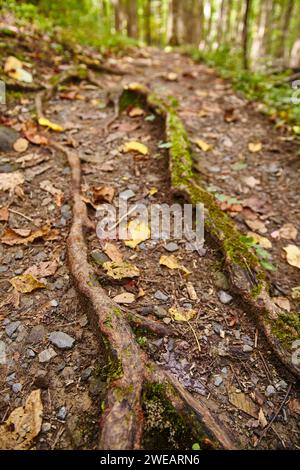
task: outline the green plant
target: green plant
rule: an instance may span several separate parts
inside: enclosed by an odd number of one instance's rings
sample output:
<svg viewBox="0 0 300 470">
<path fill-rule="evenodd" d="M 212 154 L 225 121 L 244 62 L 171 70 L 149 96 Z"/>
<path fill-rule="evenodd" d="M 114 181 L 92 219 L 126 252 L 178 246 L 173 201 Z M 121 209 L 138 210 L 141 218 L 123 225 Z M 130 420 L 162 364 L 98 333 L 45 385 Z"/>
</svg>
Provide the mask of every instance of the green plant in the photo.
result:
<svg viewBox="0 0 300 470">
<path fill-rule="evenodd" d="M 253 237 L 247 236 L 241 236 L 241 241 L 247 245 L 250 248 L 254 249 L 260 261 L 260 263 L 266 270 L 273 271 L 276 269 L 272 263 L 270 261 L 272 258 L 271 254 L 262 247 L 257 243 L 255 241 Z"/>
</svg>

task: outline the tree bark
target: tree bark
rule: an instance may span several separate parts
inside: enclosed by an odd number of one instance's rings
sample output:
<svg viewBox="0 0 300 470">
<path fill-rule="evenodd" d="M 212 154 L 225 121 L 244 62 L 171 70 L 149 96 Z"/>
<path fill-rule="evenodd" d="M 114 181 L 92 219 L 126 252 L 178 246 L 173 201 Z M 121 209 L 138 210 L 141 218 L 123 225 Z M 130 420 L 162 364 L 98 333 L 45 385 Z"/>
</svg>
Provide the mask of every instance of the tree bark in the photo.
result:
<svg viewBox="0 0 300 470">
<path fill-rule="evenodd" d="M 145 22 L 145 39 L 147 44 L 151 44 L 152 37 L 151 36 L 151 0 L 145 0 L 144 14 Z"/>
<path fill-rule="evenodd" d="M 137 39 L 138 37 L 138 25 L 137 4 L 137 0 L 127 0 L 126 6 L 127 16 L 127 32 L 128 36 Z"/>
<path fill-rule="evenodd" d="M 170 44 L 174 46 L 178 46 L 179 44 L 179 8 L 180 4 L 179 0 L 172 0 L 171 10 L 172 12 L 172 31 L 170 40 Z"/>
<path fill-rule="evenodd" d="M 246 6 L 243 24 L 243 65 L 246 70 L 249 68 L 249 59 L 248 55 L 249 41 L 248 27 L 249 23 L 249 19 L 251 7 L 251 0 L 246 0 Z"/>
<path fill-rule="evenodd" d="M 294 0 L 288 0 L 285 12 L 283 18 L 281 29 L 281 33 L 279 38 L 279 42 L 276 56 L 285 60 L 286 60 L 287 52 L 286 43 L 289 31 L 289 28 L 292 15 L 294 7 Z"/>
</svg>

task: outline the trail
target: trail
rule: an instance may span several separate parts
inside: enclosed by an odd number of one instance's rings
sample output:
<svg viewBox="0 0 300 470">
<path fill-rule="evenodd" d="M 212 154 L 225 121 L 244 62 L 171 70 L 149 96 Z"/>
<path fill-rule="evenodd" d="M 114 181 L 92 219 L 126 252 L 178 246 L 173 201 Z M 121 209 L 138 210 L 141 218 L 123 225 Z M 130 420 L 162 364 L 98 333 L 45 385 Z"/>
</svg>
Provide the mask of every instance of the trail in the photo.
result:
<svg viewBox="0 0 300 470">
<path fill-rule="evenodd" d="M 182 203 L 170 190 L 168 156 L 163 121 L 148 109 L 130 114 L 131 108 L 117 109 L 121 90 L 133 81 L 143 83 L 162 96 L 174 96 L 178 101 L 178 112 L 186 126 L 191 140 L 201 139 L 212 148 L 202 152 L 196 143 L 193 149 L 195 166 L 205 184 L 221 197 L 220 201 L 243 233 L 248 234 L 252 220 L 259 228 L 258 233 L 271 242 L 272 262 L 278 269 L 268 274 L 273 297 L 288 299 L 291 311 L 296 312 L 300 301 L 291 297 L 291 289 L 299 284 L 298 270 L 287 263 L 283 253 L 284 246 L 297 241 L 270 235 L 288 222 L 300 231 L 298 193 L 299 163 L 295 156 L 297 145 L 278 131 L 250 104 L 234 94 L 230 86 L 207 67 L 177 53 L 166 53 L 149 47 L 110 61 L 109 67 L 117 66 L 125 75 L 113 75 L 94 72 L 94 84 L 87 80 L 64 84 L 44 106 L 45 118 L 64 126 L 63 133 L 46 132 L 50 144 L 43 146 L 31 146 L 20 156 L 30 156 L 19 164 L 14 149 L 1 155 L 1 174 L 19 169 L 25 174 L 24 195 L 1 193 L 1 206 L 11 208 L 8 222 L 3 221 L 3 233 L 7 227 L 32 230 L 50 223 L 52 237 L 26 244 L 1 244 L 1 289 L 4 300 L 1 305 L 2 332 L 1 341 L 5 344 L 8 361 L 1 370 L 1 410 L 3 422 L 33 389 L 41 388 L 44 408 L 43 427 L 35 442 L 38 449 L 98 448 L 100 411 L 106 398 L 108 369 L 97 334 L 97 325 L 89 323 L 89 312 L 79 298 L 69 272 L 66 255 L 66 244 L 72 221 L 72 195 L 71 172 L 64 155 L 51 141 L 80 156 L 82 175 L 81 194 L 91 222 L 97 224 L 96 207 L 102 200 L 95 188 L 113 188 L 115 201 L 120 193 L 130 195 L 130 204 L 142 203 L 146 205 Z M 111 241 L 120 257 L 139 268 L 140 276 L 130 280 L 111 280 L 102 265 L 111 260 L 93 229 L 86 232 L 88 259 L 94 270 L 95 277 L 110 300 L 121 294 L 131 294 L 132 304 L 121 304 L 122 322 L 128 310 L 165 328 L 163 335 L 149 334 L 149 330 L 133 328 L 133 334 L 142 353 L 179 381 L 230 433 L 232 440 L 247 449 L 299 448 L 299 428 L 297 422 L 299 407 L 295 378 L 279 363 L 253 317 L 228 285 L 220 252 L 208 236 L 200 251 L 190 251 L 184 239 L 157 240 L 148 238 L 132 250 L 121 240 Z M 150 399 L 143 404 L 144 434 L 141 445 L 145 448 L 180 448 L 180 434 L 162 412 L 160 403 Z M 12 294 L 8 280 L 38 264 L 38 278 L 46 283 L 47 288 L 20 295 L 20 304 Z M 20 126 L 30 118 L 35 107 L 33 97 L 7 108 L 4 123 Z M 67 350 L 49 343 L 48 333 L 61 331 L 71 336 L 75 343 Z M 148 155 L 122 151 L 123 143 L 137 141 L 147 146 Z M 196 314 L 188 323 L 171 319 L 170 307 L 185 312 L 194 310 Z M 162 256 L 175 256 L 185 270 L 168 268 L 160 263 Z M 54 274 L 43 273 L 40 263 L 51 260 L 57 262 Z M 47 76 L 54 75 L 54 64 L 35 64 Z M 40 353 L 50 348 L 54 351 L 55 356 L 42 363 Z M 261 143 L 261 149 L 256 152 L 249 151 L 248 143 Z M 191 437 L 185 435 L 184 447 L 191 448 Z M 54 191 L 53 187 L 63 192 L 63 203 Z M 228 197 L 237 199 L 228 204 Z"/>
</svg>

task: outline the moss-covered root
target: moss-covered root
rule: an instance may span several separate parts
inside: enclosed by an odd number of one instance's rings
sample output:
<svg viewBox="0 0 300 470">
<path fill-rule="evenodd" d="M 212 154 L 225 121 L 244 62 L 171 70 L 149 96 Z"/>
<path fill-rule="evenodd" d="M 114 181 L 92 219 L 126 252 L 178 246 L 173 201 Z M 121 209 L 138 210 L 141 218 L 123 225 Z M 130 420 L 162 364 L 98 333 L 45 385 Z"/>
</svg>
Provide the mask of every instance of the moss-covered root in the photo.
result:
<svg viewBox="0 0 300 470">
<path fill-rule="evenodd" d="M 283 314 L 278 307 L 274 305 L 268 293 L 268 285 L 266 281 L 266 275 L 256 255 L 244 242 L 241 234 L 230 217 L 220 209 L 213 195 L 206 190 L 199 179 L 193 174 L 192 165 L 192 158 L 188 136 L 183 123 L 176 112 L 176 106 L 170 97 L 167 101 L 145 87 L 135 85 L 130 88 L 130 93 L 143 96 L 148 106 L 165 119 L 166 140 L 171 144 L 169 152 L 169 164 L 172 188 L 175 193 L 179 193 L 189 200 L 194 204 L 200 203 L 204 205 L 206 211 L 205 216 L 205 228 L 221 250 L 225 259 L 225 263 L 230 279 L 233 290 L 240 296 L 251 312 L 255 315 L 258 322 L 275 353 L 282 362 L 296 377 L 300 379 L 300 367 L 292 359 L 293 352 L 292 345 L 299 337 L 299 318 L 295 315 L 284 314 L 286 320 L 282 322 Z"/>
</svg>

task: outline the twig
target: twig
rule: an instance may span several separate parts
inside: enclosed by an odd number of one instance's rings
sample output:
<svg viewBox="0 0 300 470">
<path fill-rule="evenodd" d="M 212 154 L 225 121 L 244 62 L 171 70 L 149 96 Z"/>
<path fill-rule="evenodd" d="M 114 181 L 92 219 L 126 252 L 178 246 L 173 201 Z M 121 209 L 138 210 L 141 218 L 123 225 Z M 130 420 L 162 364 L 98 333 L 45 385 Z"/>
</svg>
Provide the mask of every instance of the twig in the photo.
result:
<svg viewBox="0 0 300 470">
<path fill-rule="evenodd" d="M 31 222 L 34 223 L 34 220 L 28 216 L 27 216 L 20 212 L 13 209 L 9 209 L 11 208 L 7 209 L 12 213 L 18 215 Z"/>
<path fill-rule="evenodd" d="M 200 354 L 201 352 L 201 348 L 198 338 L 194 329 L 190 322 L 189 321 L 187 322 L 196 340 L 196 341 L 198 348 Z"/>
</svg>

